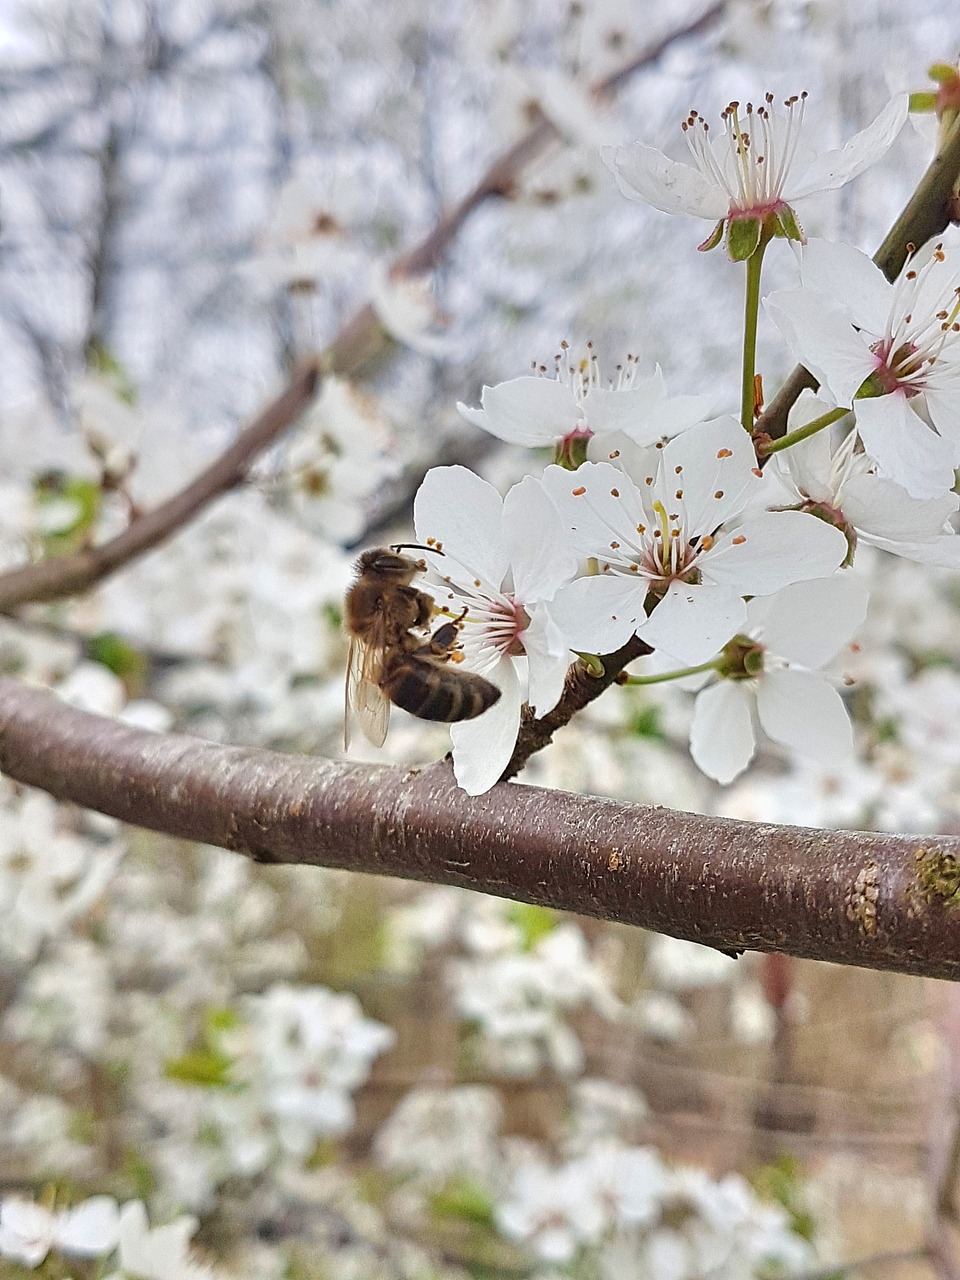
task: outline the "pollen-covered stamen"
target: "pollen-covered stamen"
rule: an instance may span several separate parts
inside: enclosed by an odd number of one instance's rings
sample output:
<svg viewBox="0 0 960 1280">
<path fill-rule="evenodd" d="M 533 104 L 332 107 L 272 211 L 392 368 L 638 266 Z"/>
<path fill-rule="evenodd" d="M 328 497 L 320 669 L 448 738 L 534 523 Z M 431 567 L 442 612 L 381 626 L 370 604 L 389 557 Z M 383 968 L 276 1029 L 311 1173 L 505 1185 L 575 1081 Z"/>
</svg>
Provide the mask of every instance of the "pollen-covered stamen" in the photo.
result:
<svg viewBox="0 0 960 1280">
<path fill-rule="evenodd" d="M 649 579 L 652 588 L 664 587 L 674 580 L 687 577 L 692 570 L 701 549 L 686 538 L 679 514 L 669 514 L 661 501 L 657 500 L 653 505 L 657 526 L 642 533 L 639 560 L 640 571 Z"/>
<path fill-rule="evenodd" d="M 725 163 L 717 157 L 709 132 L 709 127 L 697 111 L 691 111 L 681 126 L 697 166 L 707 179 L 722 187 L 730 197 L 730 215 L 751 214 L 761 216 L 774 212 L 783 204 L 782 191 L 797 148 L 807 96 L 806 92 L 785 100 L 786 120 L 781 129 L 772 109 L 774 100 L 769 92 L 758 108 L 749 102 L 742 114 L 740 102 L 732 101 L 721 114 L 729 154 Z"/>
<path fill-rule="evenodd" d="M 924 301 L 923 292 L 929 297 L 931 272 L 944 270 L 946 258 L 942 244 L 938 244 L 919 270 L 908 266 L 896 280 L 885 335 L 870 346 L 878 362 L 873 378 L 878 389 L 885 393 L 900 391 L 911 397 L 931 388 L 937 380 L 935 367 L 947 348 L 956 344 L 960 333 L 960 289 L 954 283 L 955 275 L 946 280 L 945 297 L 939 307 Z M 946 376 L 952 376 L 953 370 L 944 370 Z"/>
</svg>

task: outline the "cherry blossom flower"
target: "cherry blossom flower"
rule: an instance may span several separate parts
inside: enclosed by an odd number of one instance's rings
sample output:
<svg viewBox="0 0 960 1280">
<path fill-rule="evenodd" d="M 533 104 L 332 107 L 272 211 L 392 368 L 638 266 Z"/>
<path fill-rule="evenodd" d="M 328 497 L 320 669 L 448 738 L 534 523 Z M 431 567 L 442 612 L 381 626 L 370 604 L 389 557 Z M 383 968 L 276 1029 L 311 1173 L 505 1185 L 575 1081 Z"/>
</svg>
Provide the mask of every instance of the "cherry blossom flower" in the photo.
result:
<svg viewBox="0 0 960 1280">
<path fill-rule="evenodd" d="M 717 221 L 717 226 L 700 248 L 705 250 L 719 244 L 726 223 L 728 248 L 735 259 L 748 258 L 758 245 L 763 224 L 771 222 L 778 233 L 798 242 L 804 240 L 793 209 L 794 202 L 818 192 L 840 188 L 886 154 L 907 118 L 908 95 L 896 96 L 873 122 L 839 149 L 823 151 L 802 137 L 806 93 L 786 99 L 782 115 L 770 93 L 760 105 L 731 103 L 722 113 L 724 137 L 714 144 L 708 124 L 698 112 L 691 111 L 682 127 L 695 164 L 673 162 L 657 148 L 638 142 L 601 152 L 624 194 L 668 213 L 682 213 Z"/>
<path fill-rule="evenodd" d="M 587 442 L 593 437 L 621 433 L 640 446 L 675 436 L 704 418 L 710 407 L 709 397 L 697 396 L 668 397 L 659 365 L 648 377 L 638 378 L 638 358 L 628 355 L 625 364 L 618 367 L 616 380 L 607 388 L 602 383 L 598 359 L 588 343 L 588 355 L 571 362 L 565 342 L 555 360 L 555 379 L 544 378 L 545 367 L 540 367 L 539 376 L 527 375 L 481 390 L 481 408 L 471 408 L 460 402 L 457 407 L 465 419 L 507 442 L 528 447 L 554 446 L 559 460 L 570 467 L 585 459 Z"/>
<path fill-rule="evenodd" d="M 847 761 L 853 753 L 852 729 L 843 702 L 829 678 L 818 671 L 848 642 L 865 618 L 869 593 L 858 580 L 842 574 L 831 578 L 792 584 L 770 598 L 749 601 L 745 629 L 725 647 L 720 677 L 712 681 L 697 695 L 689 742 L 693 759 L 702 771 L 725 786 L 742 772 L 753 757 L 756 746 L 754 714 L 768 737 L 829 767 Z"/>
<path fill-rule="evenodd" d="M 298 987 L 278 983 L 253 1001 L 255 1034 L 266 1109 L 275 1119 L 281 1145 L 293 1154 L 308 1155 L 318 1137 L 344 1133 L 352 1126 L 355 1115 L 351 1092 L 367 1079 L 373 1059 L 392 1046 L 395 1036 L 393 1029 L 364 1016 L 359 1002 L 351 994 L 337 994 L 322 987 Z"/>
<path fill-rule="evenodd" d="M 186 1214 L 168 1224 L 151 1228 L 144 1205 L 139 1201 L 132 1201 L 125 1204 L 120 1212 L 119 1227 L 119 1253 L 120 1273 L 108 1279 L 119 1280 L 119 1275 L 137 1280 L 212 1280 L 212 1269 L 193 1261 L 188 1243 L 198 1226 L 197 1219 Z"/>
<path fill-rule="evenodd" d="M 876 265 L 852 246 L 814 240 L 804 252 L 801 288 L 773 293 L 765 303 L 795 357 L 819 379 L 822 393 L 838 406 L 852 406 L 856 410 L 857 429 L 867 452 L 877 461 L 882 472 L 920 499 L 940 497 L 952 487 L 960 452 L 960 267 L 949 265 L 942 244 L 930 245 L 909 260 L 895 283 L 890 284 Z"/>
<path fill-rule="evenodd" d="M 13 1196 L 0 1201 L 0 1256 L 20 1262 L 31 1268 L 38 1266 L 52 1249 L 76 1257 L 98 1257 L 110 1253 L 117 1244 L 119 1228 L 119 1213 L 116 1201 L 108 1196 L 95 1196 L 67 1210 L 57 1212 L 37 1203 Z"/>
<path fill-rule="evenodd" d="M 960 568 L 960 541 L 948 521 L 960 506 L 960 498 L 954 492 L 927 499 L 914 498 L 900 485 L 877 474 L 876 462 L 857 448 L 859 435 L 853 430 L 835 448 L 826 429 L 774 455 L 767 474 L 775 474 L 791 494 L 799 498 L 804 508 L 834 523 L 847 534 L 853 552 L 858 539 L 910 560 L 953 568 Z M 791 432 L 824 415 L 828 407 L 809 392 L 804 392 L 791 412 L 789 423 Z"/>
<path fill-rule="evenodd" d="M 607 463 L 587 463 L 573 475 L 555 467 L 548 468 L 542 483 L 557 503 L 564 525 L 579 555 L 598 559 L 600 574 L 578 580 L 559 591 L 550 609 L 572 649 L 594 653 L 614 652 L 637 631 L 654 649 L 661 648 L 688 664 L 710 659 L 745 623 L 744 595 L 769 595 L 791 582 L 829 575 L 842 563 L 848 548 L 841 531 L 799 511 L 765 511 L 731 528 L 727 524 L 742 513 L 762 481 L 749 437 L 732 417 L 695 427 L 662 448 L 647 451 L 646 471 L 637 484 L 620 469 Z M 649 594 L 656 599 L 649 619 L 644 608 Z"/>
<path fill-rule="evenodd" d="M 457 783 L 470 794 L 481 794 L 498 780 L 515 747 L 523 701 L 541 715 L 559 700 L 570 656 L 568 645 L 545 605 L 576 572 L 576 557 L 568 545 L 556 509 L 537 481 L 527 476 L 502 498 L 492 486 L 462 466 L 431 468 L 417 494 L 414 509 L 417 540 L 444 553 L 435 568 L 444 588 L 435 594 L 444 611 L 455 618 L 467 609 L 460 635 L 466 666 L 494 682 L 502 690 L 500 701 L 475 719 L 450 726 Z"/>
</svg>

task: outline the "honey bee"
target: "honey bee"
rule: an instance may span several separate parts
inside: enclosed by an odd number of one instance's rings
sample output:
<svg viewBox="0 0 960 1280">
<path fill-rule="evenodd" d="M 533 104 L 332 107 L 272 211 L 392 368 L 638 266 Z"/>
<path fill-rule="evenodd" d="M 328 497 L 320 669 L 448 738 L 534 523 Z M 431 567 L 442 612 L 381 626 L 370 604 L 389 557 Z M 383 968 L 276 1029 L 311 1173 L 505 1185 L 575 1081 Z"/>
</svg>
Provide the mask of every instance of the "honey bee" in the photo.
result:
<svg viewBox="0 0 960 1280">
<path fill-rule="evenodd" d="M 442 623 L 432 634 L 424 634 L 436 608 L 431 597 L 412 585 L 415 576 L 428 568 L 424 560 L 401 555 L 399 546 L 365 551 L 356 563 L 357 578 L 345 597 L 345 625 L 351 639 L 346 678 L 344 745 L 348 748 L 350 712 L 354 712 L 366 738 L 379 747 L 386 739 L 391 702 L 421 719 L 446 722 L 465 721 L 481 714 L 500 698 L 500 689 L 485 677 L 456 669 L 462 656 L 457 647 L 463 617 Z"/>
</svg>

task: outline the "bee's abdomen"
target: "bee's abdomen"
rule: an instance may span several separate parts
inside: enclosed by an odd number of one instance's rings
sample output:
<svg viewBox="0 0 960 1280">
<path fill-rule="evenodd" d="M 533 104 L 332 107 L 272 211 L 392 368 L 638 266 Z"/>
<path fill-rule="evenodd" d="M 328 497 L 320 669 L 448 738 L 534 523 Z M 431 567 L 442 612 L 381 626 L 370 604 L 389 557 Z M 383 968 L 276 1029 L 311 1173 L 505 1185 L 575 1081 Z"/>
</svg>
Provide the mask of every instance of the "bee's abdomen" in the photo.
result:
<svg viewBox="0 0 960 1280">
<path fill-rule="evenodd" d="M 396 663 L 385 675 L 381 685 L 390 700 L 409 713 L 426 720 L 445 722 L 455 722 L 474 718 L 494 704 L 500 698 L 500 691 L 493 683 L 474 673 L 460 671 L 407 656 L 405 661 Z"/>
</svg>

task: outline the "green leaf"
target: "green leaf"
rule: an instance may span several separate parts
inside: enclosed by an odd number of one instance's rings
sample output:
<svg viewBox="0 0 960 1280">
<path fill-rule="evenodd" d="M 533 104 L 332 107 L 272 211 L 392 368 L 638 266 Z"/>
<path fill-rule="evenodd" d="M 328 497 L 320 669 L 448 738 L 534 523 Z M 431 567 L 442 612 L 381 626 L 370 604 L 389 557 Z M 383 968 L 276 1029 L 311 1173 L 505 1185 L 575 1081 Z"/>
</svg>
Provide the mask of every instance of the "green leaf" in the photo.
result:
<svg viewBox="0 0 960 1280">
<path fill-rule="evenodd" d="M 211 1049 L 186 1052 L 179 1057 L 167 1060 L 164 1065 L 164 1074 L 168 1079 L 203 1087 L 222 1088 L 230 1084 L 229 1073 L 232 1063 L 228 1056 Z"/>
<path fill-rule="evenodd" d="M 494 1228 L 494 1203 L 488 1192 L 477 1183 L 467 1178 L 458 1178 L 452 1180 L 431 1197 L 431 1207 L 434 1214 L 438 1219 L 445 1220 L 454 1219 L 464 1221 L 486 1228 Z"/>
<path fill-rule="evenodd" d="M 659 708 L 655 705 L 648 705 L 637 708 L 632 715 L 627 726 L 630 733 L 635 736 L 661 742 L 666 742 L 666 736 L 660 722 L 661 713 Z"/>
<path fill-rule="evenodd" d="M 88 367 L 103 377 L 109 384 L 115 395 L 122 401 L 130 406 L 134 406 L 138 399 L 138 391 L 126 368 L 106 346 L 97 338 L 93 338 L 89 344 L 86 352 Z"/>
<path fill-rule="evenodd" d="M 521 934 L 523 949 L 529 951 L 557 926 L 557 913 L 545 907 L 522 903 L 512 903 L 505 914 L 509 922 L 517 927 Z"/>
<path fill-rule="evenodd" d="M 102 632 L 90 638 L 86 645 L 88 657 L 106 667 L 121 678 L 130 676 L 137 677 L 142 676 L 146 664 L 144 656 L 120 636 L 113 632 Z"/>
</svg>

